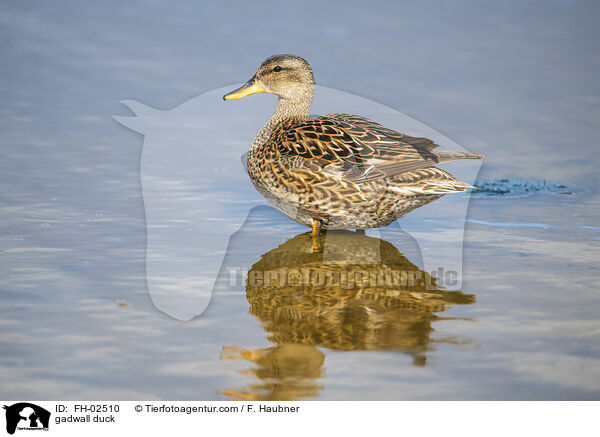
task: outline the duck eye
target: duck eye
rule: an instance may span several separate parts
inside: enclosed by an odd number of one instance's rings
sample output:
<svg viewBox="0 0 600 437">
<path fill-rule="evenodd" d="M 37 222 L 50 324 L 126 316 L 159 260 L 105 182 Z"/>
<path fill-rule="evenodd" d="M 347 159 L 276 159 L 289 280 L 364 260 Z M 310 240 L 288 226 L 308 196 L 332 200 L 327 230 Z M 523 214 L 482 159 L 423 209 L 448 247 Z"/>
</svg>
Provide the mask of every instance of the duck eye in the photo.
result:
<svg viewBox="0 0 600 437">
<path fill-rule="evenodd" d="M 279 72 L 282 70 L 281 66 L 276 66 L 272 69 L 274 70 L 272 71 Z"/>
</svg>

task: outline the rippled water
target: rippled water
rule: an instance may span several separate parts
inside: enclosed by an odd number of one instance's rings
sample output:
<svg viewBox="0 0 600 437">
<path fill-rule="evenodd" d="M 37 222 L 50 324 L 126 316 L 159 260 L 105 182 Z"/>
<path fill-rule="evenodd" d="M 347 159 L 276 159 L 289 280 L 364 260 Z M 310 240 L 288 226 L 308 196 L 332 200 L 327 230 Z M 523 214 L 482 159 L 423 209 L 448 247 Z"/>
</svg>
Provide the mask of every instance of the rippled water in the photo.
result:
<svg viewBox="0 0 600 437">
<path fill-rule="evenodd" d="M 599 114 L 597 5 L 593 2 L 508 2 L 483 7 L 480 2 L 423 6 L 377 4 L 345 6 L 317 2 L 291 8 L 274 2 L 258 11 L 250 4 L 170 7 L 142 1 L 136 3 L 92 5 L 22 3 L 0 6 L 3 64 L 0 151 L 0 300 L 0 374 L 0 399 L 598 399 L 600 395 L 600 295 L 597 290 L 600 235 L 597 139 Z M 494 193 L 472 194 L 466 223 L 463 279 L 460 291 L 446 291 L 424 272 L 420 246 L 397 227 L 374 234 L 334 233 L 327 261 L 314 252 L 304 229 L 267 207 L 254 208 L 250 196 L 233 206 L 225 226 L 246 222 L 230 240 L 220 278 L 207 311 L 190 322 L 180 322 L 157 310 L 149 299 L 145 275 L 146 223 L 139 168 L 143 137 L 115 123 L 110 114 L 129 114 L 118 102 L 127 98 L 168 110 L 204 92 L 248 79 L 262 59 L 275 52 L 296 52 L 312 61 L 318 83 L 361 95 L 419 119 L 470 150 L 487 155 L 478 180 L 491 182 Z M 225 166 L 242 193 L 255 196 L 238 161 L 246 146 L 234 142 L 227 151 L 200 144 L 197 152 L 215 159 L 235 156 L 236 166 Z M 349 271 L 369 275 L 377 270 L 411 273 L 427 282 L 369 282 L 358 288 L 346 284 Z M 309 282 L 277 282 L 290 272 L 309 272 Z M 200 194 L 208 198 L 231 188 L 220 185 Z M 324 270 L 334 282 L 324 282 L 310 272 Z M 250 111 L 270 100 L 260 103 L 238 102 Z M 382 260 L 379 266 L 368 262 L 374 250 Z M 268 23 L 269 32 L 256 33 L 257 23 Z M 264 272 L 275 272 L 274 282 L 264 283 Z M 427 229 L 436 229 L 435 217 L 428 217 Z"/>
</svg>

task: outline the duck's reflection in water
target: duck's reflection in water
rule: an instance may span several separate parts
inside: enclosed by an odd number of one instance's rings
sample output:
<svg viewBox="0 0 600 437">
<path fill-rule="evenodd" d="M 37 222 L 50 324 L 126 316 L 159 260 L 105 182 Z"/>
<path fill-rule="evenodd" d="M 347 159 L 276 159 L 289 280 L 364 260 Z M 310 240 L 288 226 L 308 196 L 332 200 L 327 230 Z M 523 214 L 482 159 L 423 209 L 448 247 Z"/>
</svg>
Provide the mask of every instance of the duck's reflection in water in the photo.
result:
<svg viewBox="0 0 600 437">
<path fill-rule="evenodd" d="M 231 399 L 276 400 L 291 400 L 315 397 L 323 387 L 315 381 L 322 376 L 324 359 L 324 354 L 312 345 L 284 343 L 275 347 L 249 350 L 233 346 L 225 348 L 221 358 L 238 359 L 245 359 L 256 364 L 253 369 L 243 372 L 248 375 L 253 375 L 259 378 L 260 383 L 249 385 L 244 391 L 230 390 L 221 391 Z"/>
<path fill-rule="evenodd" d="M 415 366 L 425 366 L 427 352 L 436 343 L 455 343 L 456 338 L 431 339 L 432 321 L 449 319 L 434 314 L 446 311 L 452 304 L 471 304 L 475 302 L 474 296 L 458 292 L 447 292 L 435 279 L 411 262 L 389 242 L 352 231 L 331 231 L 319 237 L 318 245 L 322 250 L 314 251 L 314 242 L 309 234 L 298 235 L 262 256 L 249 272 L 246 284 L 246 296 L 250 304 L 250 312 L 261 320 L 274 347 L 263 349 L 246 350 L 239 347 L 226 347 L 222 358 L 245 359 L 254 363 L 254 369 L 248 372 L 261 380 L 241 391 L 223 390 L 224 394 L 234 399 L 289 400 L 316 396 L 321 387 L 316 381 L 322 374 L 324 355 L 315 347 L 319 346 L 334 350 L 395 350 L 411 355 Z"/>
</svg>

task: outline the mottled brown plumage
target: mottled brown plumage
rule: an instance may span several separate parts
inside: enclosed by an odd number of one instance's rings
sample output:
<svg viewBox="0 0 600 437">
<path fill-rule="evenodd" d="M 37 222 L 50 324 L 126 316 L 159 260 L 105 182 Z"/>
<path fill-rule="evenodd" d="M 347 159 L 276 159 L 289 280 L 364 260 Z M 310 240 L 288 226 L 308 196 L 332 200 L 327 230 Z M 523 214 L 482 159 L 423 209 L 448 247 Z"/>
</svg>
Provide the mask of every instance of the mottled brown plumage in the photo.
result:
<svg viewBox="0 0 600 437">
<path fill-rule="evenodd" d="M 304 59 L 290 55 L 276 55 L 265 60 L 256 73 L 243 87 L 226 95 L 223 99 L 238 98 L 260 92 L 268 92 L 279 96 L 278 105 L 273 116 L 253 141 L 248 156 L 248 169 L 250 177 L 258 191 L 280 211 L 299 223 L 309 226 L 316 220 L 323 229 L 364 229 L 388 225 L 399 217 L 448 193 L 465 191 L 470 185 L 458 181 L 450 174 L 433 166 L 445 162 L 460 159 L 481 159 L 482 155 L 466 152 L 433 150 L 439 146 L 429 139 L 406 136 L 361 116 L 338 113 L 309 119 L 315 83 L 310 65 Z"/>
</svg>

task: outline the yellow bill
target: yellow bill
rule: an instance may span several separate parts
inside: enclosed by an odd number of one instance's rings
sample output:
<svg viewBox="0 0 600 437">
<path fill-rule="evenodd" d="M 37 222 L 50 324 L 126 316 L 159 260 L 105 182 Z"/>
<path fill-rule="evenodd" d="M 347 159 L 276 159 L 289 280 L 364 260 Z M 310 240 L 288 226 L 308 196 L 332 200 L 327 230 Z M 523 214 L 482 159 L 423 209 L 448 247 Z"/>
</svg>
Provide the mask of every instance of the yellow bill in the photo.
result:
<svg viewBox="0 0 600 437">
<path fill-rule="evenodd" d="M 265 92 L 266 90 L 256 82 L 254 78 L 251 79 L 245 84 L 241 87 L 223 96 L 224 101 L 225 100 L 242 98 L 249 95 Z"/>
</svg>

